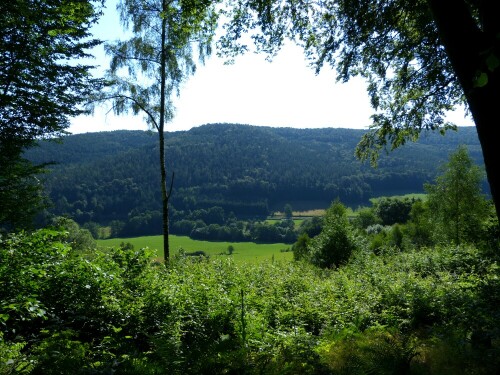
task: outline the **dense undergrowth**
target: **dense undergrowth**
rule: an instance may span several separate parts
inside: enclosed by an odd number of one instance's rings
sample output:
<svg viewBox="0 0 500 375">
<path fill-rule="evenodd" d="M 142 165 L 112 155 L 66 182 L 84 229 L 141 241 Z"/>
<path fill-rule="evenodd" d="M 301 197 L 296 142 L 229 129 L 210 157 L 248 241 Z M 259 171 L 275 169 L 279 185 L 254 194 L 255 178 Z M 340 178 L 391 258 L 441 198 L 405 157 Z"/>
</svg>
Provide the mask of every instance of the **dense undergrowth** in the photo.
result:
<svg viewBox="0 0 500 375">
<path fill-rule="evenodd" d="M 497 374 L 500 368 L 500 309 L 500 271 L 496 258 L 487 257 L 474 247 L 440 247 L 410 251 L 385 250 L 377 255 L 367 251 L 357 251 L 346 265 L 334 270 L 323 270 L 302 262 L 237 265 L 229 261 L 195 261 L 181 258 L 172 261 L 169 267 L 150 261 L 152 254 L 147 250 L 117 249 L 111 252 L 82 255 L 61 242 L 63 234 L 56 231 L 42 230 L 30 235 L 20 233 L 0 240 L 0 373 L 67 374 L 333 374 Z"/>
</svg>

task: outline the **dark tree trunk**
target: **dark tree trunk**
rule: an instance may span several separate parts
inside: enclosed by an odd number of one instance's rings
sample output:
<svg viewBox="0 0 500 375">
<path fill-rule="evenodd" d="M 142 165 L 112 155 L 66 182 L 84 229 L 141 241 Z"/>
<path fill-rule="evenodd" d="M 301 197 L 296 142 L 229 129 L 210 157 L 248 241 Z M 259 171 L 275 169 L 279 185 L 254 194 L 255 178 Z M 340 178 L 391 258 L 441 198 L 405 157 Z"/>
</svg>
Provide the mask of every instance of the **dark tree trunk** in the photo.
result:
<svg viewBox="0 0 500 375">
<path fill-rule="evenodd" d="M 163 248 L 165 263 L 169 263 L 168 262 L 170 256 L 169 245 L 169 203 L 170 191 L 167 190 L 167 182 L 166 173 L 165 156 L 164 133 L 163 131 L 159 133 L 160 151 L 160 158 L 161 180 L 162 209 L 162 224 L 163 244 Z"/>
<path fill-rule="evenodd" d="M 168 264 L 170 255 L 169 246 L 169 211 L 168 207 L 171 190 L 167 191 L 167 185 L 165 157 L 164 131 L 166 102 L 165 98 L 166 92 L 166 36 L 167 26 L 166 17 L 164 17 L 162 21 L 161 40 L 160 73 L 161 77 L 160 88 L 160 115 L 158 127 L 159 137 L 160 162 L 161 178 L 162 210 L 162 216 L 163 248 L 165 264 Z M 163 10 L 167 9 L 167 4 L 164 0 L 162 4 Z"/>
<path fill-rule="evenodd" d="M 500 13 L 500 1 L 485 1 L 480 11 L 480 26 L 473 17 L 467 4 L 462 0 L 428 0 L 441 40 L 445 48 L 457 78 L 463 89 L 470 110 L 473 117 L 481 146 L 488 180 L 497 215 L 500 219 L 500 171 L 494 163 L 500 159 L 500 146 L 498 142 L 498 130 L 500 126 L 500 116 L 498 111 L 500 103 L 500 68 L 488 63 L 488 57 L 495 53 L 500 60 L 500 41 L 497 37 L 500 27 L 498 20 Z M 480 73 L 486 74 L 487 81 L 480 82 L 476 79 Z"/>
<path fill-rule="evenodd" d="M 500 122 L 499 110 L 500 98 L 500 86 L 499 75 L 497 71 L 494 81 L 490 76 L 488 84 L 472 95 L 467 96 L 469 106 L 475 122 L 478 135 L 481 145 L 490 189 L 498 217 L 500 218 L 500 174 L 498 161 L 500 160 L 500 146 L 498 142 L 499 138 Z"/>
</svg>

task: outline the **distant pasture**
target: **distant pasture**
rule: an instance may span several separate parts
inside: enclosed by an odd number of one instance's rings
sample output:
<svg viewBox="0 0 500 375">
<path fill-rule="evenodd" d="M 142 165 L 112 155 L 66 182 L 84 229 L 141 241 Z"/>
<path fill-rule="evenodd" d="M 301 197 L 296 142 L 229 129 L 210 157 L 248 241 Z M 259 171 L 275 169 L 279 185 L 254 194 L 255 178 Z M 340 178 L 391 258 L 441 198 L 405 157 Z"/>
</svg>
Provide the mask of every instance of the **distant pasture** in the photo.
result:
<svg viewBox="0 0 500 375">
<path fill-rule="evenodd" d="M 180 249 L 187 253 L 202 251 L 212 259 L 221 259 L 230 258 L 239 263 L 255 263 L 269 261 L 290 260 L 294 257 L 291 251 L 283 251 L 289 249 L 290 245 L 279 243 L 265 244 L 249 242 L 215 242 L 194 240 L 186 236 L 180 236 L 170 235 L 170 248 L 171 256 L 178 254 Z M 135 249 L 147 247 L 156 250 L 158 258 L 163 259 L 163 236 L 141 236 L 143 237 L 125 238 L 117 238 L 102 240 L 97 240 L 99 247 L 106 248 L 119 247 L 121 243 L 129 243 L 133 245 Z M 228 254 L 228 247 L 231 245 L 234 249 L 231 255 Z"/>
</svg>

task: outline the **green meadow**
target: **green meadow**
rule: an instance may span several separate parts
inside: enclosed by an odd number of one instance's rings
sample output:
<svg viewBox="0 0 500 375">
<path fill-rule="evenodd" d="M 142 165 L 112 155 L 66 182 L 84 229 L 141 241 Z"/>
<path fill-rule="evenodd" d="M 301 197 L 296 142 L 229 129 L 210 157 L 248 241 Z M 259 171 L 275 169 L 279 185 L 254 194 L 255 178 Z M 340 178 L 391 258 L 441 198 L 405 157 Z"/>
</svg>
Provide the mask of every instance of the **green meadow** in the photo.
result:
<svg viewBox="0 0 500 375">
<path fill-rule="evenodd" d="M 413 199 L 411 198 L 424 200 L 428 197 L 426 193 L 411 193 L 409 194 L 398 195 L 386 196 L 382 196 L 378 197 L 370 198 L 370 201 L 373 205 L 382 199 L 390 198 L 395 199 Z"/>
<path fill-rule="evenodd" d="M 170 235 L 170 251 L 173 256 L 177 255 L 181 247 L 185 252 L 203 251 L 213 259 L 222 258 L 231 258 L 236 263 L 246 262 L 257 263 L 262 261 L 285 260 L 291 260 L 293 256 L 292 252 L 285 252 L 281 250 L 290 249 L 290 245 L 282 243 L 264 244 L 259 244 L 251 242 L 215 242 L 194 240 L 186 236 L 180 236 Z M 129 243 L 133 245 L 135 249 L 145 248 L 146 247 L 157 250 L 158 257 L 163 258 L 163 237 L 160 235 L 156 236 L 148 236 L 129 238 L 116 238 L 97 241 L 99 246 L 104 248 L 117 247 L 122 243 Z M 234 251 L 230 256 L 227 250 L 229 245 L 233 245 Z"/>
</svg>

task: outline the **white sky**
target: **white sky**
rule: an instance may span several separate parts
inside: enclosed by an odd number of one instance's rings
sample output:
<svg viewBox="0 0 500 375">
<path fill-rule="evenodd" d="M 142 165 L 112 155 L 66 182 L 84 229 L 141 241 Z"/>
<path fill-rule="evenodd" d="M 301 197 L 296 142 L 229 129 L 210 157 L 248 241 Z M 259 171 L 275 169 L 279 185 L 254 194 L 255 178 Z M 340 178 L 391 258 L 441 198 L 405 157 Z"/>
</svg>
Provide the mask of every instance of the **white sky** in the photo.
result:
<svg viewBox="0 0 500 375">
<path fill-rule="evenodd" d="M 206 61 L 205 65 L 198 64 L 197 72 L 181 87 L 180 96 L 175 100 L 176 115 L 172 122 L 166 125 L 168 131 L 185 130 L 208 123 L 237 123 L 253 125 L 280 126 L 303 128 L 335 127 L 364 129 L 370 124 L 370 116 L 373 112 L 370 106 L 365 83 L 360 79 L 353 79 L 346 84 L 336 83 L 334 71 L 325 68 L 318 76 L 307 64 L 301 49 L 292 45 L 287 45 L 271 63 L 267 62 L 264 55 L 248 54 L 237 58 L 234 65 L 224 65 L 222 59 L 217 58 L 215 54 Z M 83 116 L 73 119 L 69 131 L 73 133 L 93 132 L 125 129 L 148 130 L 141 115 L 135 116 L 130 115 L 117 117 L 110 112 L 108 104 L 96 110 L 94 116 Z M 114 41 L 123 34 L 115 8 L 114 1 L 108 1 L 108 8 L 100 22 L 95 28 L 95 36 L 104 40 Z M 450 115 L 449 119 L 459 125 L 472 125 L 472 120 L 464 118 L 462 111 Z M 109 63 L 100 47 L 95 51 L 96 59 L 95 63 L 106 69 Z"/>
</svg>

